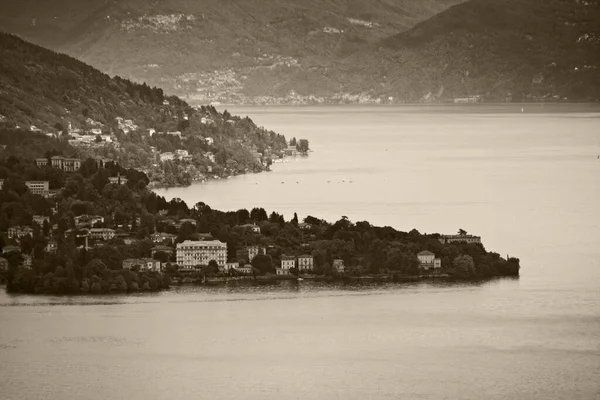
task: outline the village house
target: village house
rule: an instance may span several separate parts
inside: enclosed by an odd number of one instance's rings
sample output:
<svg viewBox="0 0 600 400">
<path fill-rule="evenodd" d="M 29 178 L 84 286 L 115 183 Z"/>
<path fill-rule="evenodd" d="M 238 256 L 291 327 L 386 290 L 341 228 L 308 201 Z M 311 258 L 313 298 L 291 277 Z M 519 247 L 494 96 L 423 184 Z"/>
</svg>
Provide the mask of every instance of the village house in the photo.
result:
<svg viewBox="0 0 600 400">
<path fill-rule="evenodd" d="M 116 177 L 110 177 L 108 178 L 110 183 L 112 184 L 123 185 L 127 184 L 128 180 L 126 177 L 121 177 L 120 175 Z"/>
<path fill-rule="evenodd" d="M 253 259 L 258 255 L 264 255 L 266 254 L 266 250 L 264 247 L 260 246 L 248 246 L 246 249 L 248 258 L 248 262 L 252 262 Z"/>
<path fill-rule="evenodd" d="M 298 269 L 301 271 L 306 271 L 313 270 L 314 268 L 314 260 L 313 256 L 309 255 L 302 255 L 298 257 Z"/>
<path fill-rule="evenodd" d="M 207 152 L 204 154 L 205 158 L 209 159 L 213 164 L 215 161 L 215 155 L 211 152 Z"/>
<path fill-rule="evenodd" d="M 37 224 L 41 227 L 43 227 L 44 221 L 50 222 L 50 217 L 41 215 L 34 215 L 32 218 L 33 222 Z"/>
<path fill-rule="evenodd" d="M 115 236 L 115 232 L 113 229 L 107 228 L 93 228 L 89 230 L 89 239 L 103 240 L 105 241 L 113 239 Z"/>
<path fill-rule="evenodd" d="M 81 160 L 77 158 L 67 158 L 60 156 L 54 156 L 50 158 L 52 168 L 61 169 L 66 172 L 75 172 L 79 170 L 81 166 Z"/>
<path fill-rule="evenodd" d="M 296 258 L 293 256 L 289 256 L 283 255 L 281 258 L 281 267 L 276 270 L 277 275 L 289 275 L 292 268 L 295 268 L 296 264 Z"/>
<path fill-rule="evenodd" d="M 243 224 L 245 225 L 240 225 L 240 227 L 246 229 L 250 230 L 254 233 L 259 234 L 261 233 L 261 229 L 258 225 L 254 224 Z"/>
<path fill-rule="evenodd" d="M 171 152 L 160 153 L 160 160 L 161 162 L 170 161 L 174 160 L 175 157 L 173 153 Z"/>
<path fill-rule="evenodd" d="M 49 253 L 55 253 L 58 249 L 58 243 L 56 240 L 52 239 L 50 240 L 49 240 L 45 248 L 45 251 Z"/>
<path fill-rule="evenodd" d="M 224 268 L 224 272 L 229 272 L 233 270 L 237 270 L 241 267 L 240 266 L 239 262 L 227 262 Z"/>
<path fill-rule="evenodd" d="M 482 237 L 468 234 L 466 233 L 461 233 L 454 235 L 440 235 L 439 240 L 442 244 L 449 244 L 455 242 L 477 243 L 481 243 L 481 238 Z"/>
<path fill-rule="evenodd" d="M 128 270 L 136 269 L 140 271 L 150 271 L 159 272 L 161 269 L 161 262 L 157 260 L 150 258 L 136 258 L 132 259 L 127 259 L 123 260 L 122 264 L 122 268 Z"/>
<path fill-rule="evenodd" d="M 22 254 L 23 261 L 22 266 L 23 268 L 27 269 L 31 269 L 32 265 L 32 256 L 28 254 Z"/>
<path fill-rule="evenodd" d="M 162 232 L 160 233 L 158 232 L 151 235 L 151 240 L 155 243 L 162 243 L 167 240 L 173 243 L 176 237 L 176 235 L 171 234 Z"/>
<path fill-rule="evenodd" d="M 313 227 L 309 224 L 303 222 L 298 224 L 298 228 L 302 230 L 309 230 Z"/>
<path fill-rule="evenodd" d="M 125 235 L 127 236 L 123 236 L 122 239 L 125 245 L 131 245 L 140 241 L 140 239 L 130 235 Z"/>
<path fill-rule="evenodd" d="M 49 192 L 49 181 L 26 181 L 25 184 L 28 188 L 31 193 L 34 194 L 44 196 L 48 196 Z"/>
<path fill-rule="evenodd" d="M 178 150 L 175 150 L 175 156 L 179 159 L 184 160 L 191 159 L 191 157 L 188 152 L 187 150 L 180 149 L 176 149 Z"/>
<path fill-rule="evenodd" d="M 345 269 L 344 261 L 341 259 L 334 259 L 332 263 L 332 268 L 339 273 L 344 273 Z"/>
<path fill-rule="evenodd" d="M 243 274 L 247 274 L 247 275 L 252 273 L 252 266 L 249 264 L 247 264 L 243 266 L 238 266 L 240 267 L 236 268 L 236 271 Z"/>
<path fill-rule="evenodd" d="M 194 269 L 200 266 L 208 265 L 210 261 L 214 260 L 218 266 L 222 266 L 226 264 L 227 258 L 227 244 L 217 240 L 209 241 L 192 241 L 188 240 L 181 243 L 177 244 L 176 251 L 177 264 L 183 269 Z"/>
<path fill-rule="evenodd" d="M 33 236 L 33 229 L 29 227 L 25 226 L 13 226 L 15 227 L 10 227 L 8 230 L 8 238 L 11 239 L 18 239 L 24 237 L 28 235 Z"/>
<path fill-rule="evenodd" d="M 0 190 L 4 189 L 3 188 L 4 183 L 4 179 L 0 179 Z"/>
<path fill-rule="evenodd" d="M 38 158 L 36 159 L 35 160 L 36 166 L 42 168 L 40 167 L 44 167 L 48 165 L 48 159 L 46 158 Z"/>
<path fill-rule="evenodd" d="M 104 219 L 102 216 L 94 215 L 90 215 L 84 214 L 74 218 L 76 228 L 89 227 L 93 227 L 95 224 L 100 223 L 104 223 Z"/>
<path fill-rule="evenodd" d="M 419 259 L 420 267 L 424 270 L 438 269 L 441 268 L 441 259 L 435 257 L 435 254 L 427 250 L 423 250 L 417 254 L 417 258 Z"/>
<path fill-rule="evenodd" d="M 196 226 L 197 222 L 195 219 L 189 218 L 183 218 L 179 220 L 179 224 L 182 225 L 186 223 L 188 223 L 194 226 Z"/>
<path fill-rule="evenodd" d="M 289 146 L 288 148 L 284 149 L 284 153 L 289 156 L 296 156 L 297 154 L 297 148 L 294 146 Z"/>
<path fill-rule="evenodd" d="M 180 139 L 181 137 L 181 132 L 179 131 L 174 131 L 170 132 L 166 132 L 167 135 L 178 136 Z"/>
</svg>

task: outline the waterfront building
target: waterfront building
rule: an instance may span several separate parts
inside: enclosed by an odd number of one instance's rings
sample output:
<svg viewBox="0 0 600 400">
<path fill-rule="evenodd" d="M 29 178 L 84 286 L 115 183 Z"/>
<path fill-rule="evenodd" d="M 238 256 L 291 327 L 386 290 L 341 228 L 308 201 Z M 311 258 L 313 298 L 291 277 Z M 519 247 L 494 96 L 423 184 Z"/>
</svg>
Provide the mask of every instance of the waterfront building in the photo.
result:
<svg viewBox="0 0 600 400">
<path fill-rule="evenodd" d="M 123 260 L 122 264 L 122 268 L 127 270 L 136 269 L 140 271 L 152 271 L 157 272 L 161 270 L 161 262 L 157 260 L 150 258 L 134 258 L 128 259 Z"/>
<path fill-rule="evenodd" d="M 210 261 L 215 260 L 219 266 L 223 266 L 226 264 L 227 256 L 227 244 L 217 240 L 209 241 L 188 241 L 190 240 L 177 244 L 176 252 L 177 264 L 183 269 L 193 269 L 204 265 L 208 265 Z"/>
<path fill-rule="evenodd" d="M 31 193 L 34 194 L 43 196 L 47 196 L 49 193 L 49 181 L 26 181 L 25 184 L 28 188 Z"/>
<path fill-rule="evenodd" d="M 453 235 L 440 235 L 439 240 L 443 244 L 447 244 L 455 242 L 479 243 L 481 243 L 481 237 L 464 233 L 465 234 L 459 234 Z"/>
<path fill-rule="evenodd" d="M 417 258 L 419 259 L 420 267 L 425 270 L 437 269 L 441 268 L 441 259 L 435 257 L 435 254 L 429 251 L 425 250 L 417 253 Z"/>
<path fill-rule="evenodd" d="M 296 258 L 293 256 L 289 256 L 283 255 L 281 258 L 281 269 L 289 271 L 291 269 L 296 267 Z"/>
<path fill-rule="evenodd" d="M 239 262 L 227 262 L 224 268 L 225 273 L 226 272 L 229 272 L 233 270 L 238 270 L 240 267 Z"/>
<path fill-rule="evenodd" d="M 289 269 L 277 268 L 276 269 L 276 275 L 290 275 L 290 271 Z"/>
<path fill-rule="evenodd" d="M 237 272 L 244 274 L 251 274 L 252 272 L 252 266 L 248 264 L 247 264 L 243 266 L 238 266 L 240 267 L 236 268 Z"/>
<path fill-rule="evenodd" d="M 302 255 L 298 257 L 298 269 L 301 271 L 308 271 L 313 270 L 314 266 L 314 260 L 313 256 L 309 255 Z"/>
</svg>

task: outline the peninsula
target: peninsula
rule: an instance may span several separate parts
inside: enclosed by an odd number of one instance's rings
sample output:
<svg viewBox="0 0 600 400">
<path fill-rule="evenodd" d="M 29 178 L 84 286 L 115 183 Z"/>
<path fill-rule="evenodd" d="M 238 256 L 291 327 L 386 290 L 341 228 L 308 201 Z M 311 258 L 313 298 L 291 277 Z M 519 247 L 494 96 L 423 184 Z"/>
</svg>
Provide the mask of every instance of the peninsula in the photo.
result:
<svg viewBox="0 0 600 400">
<path fill-rule="evenodd" d="M 373 279 L 384 276 L 390 279 L 452 278 L 464 279 L 519 275 L 519 260 L 486 251 L 480 239 L 461 230 L 457 235 L 423 234 L 415 230 L 402 232 L 390 227 L 376 227 L 365 221 L 352 222 L 345 217 L 331 223 L 310 215 L 300 221 L 296 214 L 288 217 L 260 208 L 227 212 L 215 210 L 201 202 L 191 206 L 178 199 L 167 201 L 148 189 L 149 178 L 142 172 L 88 158 L 77 168 L 64 159 L 62 167 L 53 162 L 40 165 L 34 160 L 10 156 L 0 160 L 0 245 L 1 249 L 0 270 L 8 291 L 47 294 L 116 293 L 167 289 L 171 283 L 223 281 L 230 279 L 294 279 L 298 277 L 332 279 Z"/>
</svg>

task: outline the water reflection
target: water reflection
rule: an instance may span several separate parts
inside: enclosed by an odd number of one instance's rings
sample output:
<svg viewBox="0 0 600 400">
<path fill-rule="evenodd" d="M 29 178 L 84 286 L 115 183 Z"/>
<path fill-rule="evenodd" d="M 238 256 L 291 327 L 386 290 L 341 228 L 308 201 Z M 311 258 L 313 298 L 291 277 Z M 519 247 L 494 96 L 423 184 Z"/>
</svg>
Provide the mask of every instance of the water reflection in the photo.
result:
<svg viewBox="0 0 600 400">
<path fill-rule="evenodd" d="M 343 296 L 352 295 L 373 295 L 406 291 L 424 292 L 441 289 L 455 291 L 470 290 L 480 288 L 495 287 L 501 285 L 515 286 L 519 281 L 519 277 L 503 277 L 499 278 L 459 281 L 436 280 L 413 282 L 372 282 L 314 281 L 310 280 L 300 281 L 289 280 L 281 281 L 233 281 L 221 284 L 205 286 L 201 285 L 191 285 L 175 286 L 166 291 L 153 293 L 134 293 L 126 295 L 120 295 L 42 296 L 35 296 L 23 294 L 8 294 L 4 292 L 0 294 L 0 307 L 56 306 L 60 305 L 75 306 L 85 306 L 156 303 L 182 303 L 251 300 L 272 300 L 286 298 Z"/>
</svg>

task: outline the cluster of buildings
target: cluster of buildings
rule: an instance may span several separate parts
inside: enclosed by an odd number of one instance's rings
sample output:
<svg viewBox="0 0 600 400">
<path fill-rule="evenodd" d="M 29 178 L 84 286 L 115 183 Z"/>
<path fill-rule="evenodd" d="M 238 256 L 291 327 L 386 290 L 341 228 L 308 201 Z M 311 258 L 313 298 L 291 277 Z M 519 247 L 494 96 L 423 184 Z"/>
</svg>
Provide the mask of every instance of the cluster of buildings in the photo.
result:
<svg viewBox="0 0 600 400">
<path fill-rule="evenodd" d="M 119 129 L 126 133 L 126 134 L 132 131 L 138 130 L 138 126 L 130 119 L 125 119 L 121 117 L 116 117 L 115 119 L 117 123 Z"/>
<path fill-rule="evenodd" d="M 216 240 L 203 240 L 201 241 L 187 241 L 177 244 L 176 249 L 176 264 L 183 270 L 193 270 L 201 266 L 207 265 L 214 260 L 217 264 L 220 271 L 229 272 L 232 270 L 243 273 L 251 273 L 252 269 L 251 263 L 254 258 L 259 255 L 265 255 L 266 251 L 265 247 L 256 245 L 245 247 L 236 251 L 236 257 L 237 261 L 227 261 L 227 244 Z M 294 256 L 282 255 L 280 264 L 276 269 L 277 275 L 287 275 L 291 274 L 291 270 L 297 269 L 298 271 L 307 273 L 314 269 L 314 259 L 312 255 L 306 255 Z M 344 272 L 344 265 L 343 260 L 334 260 L 334 268 L 339 272 Z"/>
</svg>

